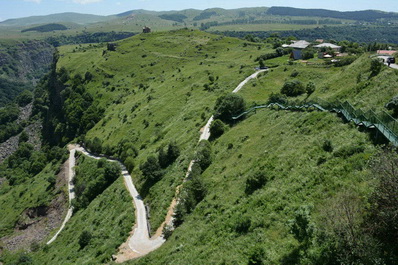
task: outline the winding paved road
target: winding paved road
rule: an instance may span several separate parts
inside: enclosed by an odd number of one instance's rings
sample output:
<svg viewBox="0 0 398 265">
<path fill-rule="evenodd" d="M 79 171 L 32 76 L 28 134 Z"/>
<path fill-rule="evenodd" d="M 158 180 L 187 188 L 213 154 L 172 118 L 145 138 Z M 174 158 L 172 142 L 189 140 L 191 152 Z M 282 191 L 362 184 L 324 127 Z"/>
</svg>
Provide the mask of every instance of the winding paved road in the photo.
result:
<svg viewBox="0 0 398 265">
<path fill-rule="evenodd" d="M 121 162 L 112 159 L 106 158 L 108 161 L 118 163 L 122 170 L 122 174 L 127 188 L 134 201 L 135 208 L 136 222 L 132 236 L 128 240 L 128 246 L 135 254 L 131 256 L 135 258 L 145 255 L 161 246 L 165 241 L 162 235 L 157 234 L 150 239 L 149 234 L 148 223 L 146 209 L 143 201 L 135 187 L 132 181 L 132 179 L 126 168 Z M 104 158 L 90 153 L 82 147 L 78 145 L 69 145 L 68 147 L 70 151 L 69 162 L 69 180 L 68 184 L 69 196 L 69 204 L 75 196 L 73 182 L 74 175 L 75 157 L 76 150 L 87 156 L 96 159 Z M 199 141 L 204 140 L 208 140 L 210 136 L 210 127 L 214 118 L 212 115 L 206 124 L 201 130 Z M 257 77 L 262 72 L 268 71 L 265 69 L 256 72 L 240 83 L 231 93 L 236 93 L 250 80 Z M 46 243 L 51 244 L 57 237 L 71 217 L 73 212 L 73 208 L 71 205 L 62 225 L 59 230 L 51 240 Z M 166 217 L 166 220 L 157 231 L 161 231 L 163 226 L 171 223 L 174 212 L 174 207 L 176 203 L 176 199 L 174 199 L 169 209 L 170 209 Z M 193 159 L 189 165 L 185 179 L 188 177 L 193 165 L 195 161 Z M 117 259 L 124 262 L 124 258 Z M 176 191 L 178 195 L 179 186 Z"/>
</svg>

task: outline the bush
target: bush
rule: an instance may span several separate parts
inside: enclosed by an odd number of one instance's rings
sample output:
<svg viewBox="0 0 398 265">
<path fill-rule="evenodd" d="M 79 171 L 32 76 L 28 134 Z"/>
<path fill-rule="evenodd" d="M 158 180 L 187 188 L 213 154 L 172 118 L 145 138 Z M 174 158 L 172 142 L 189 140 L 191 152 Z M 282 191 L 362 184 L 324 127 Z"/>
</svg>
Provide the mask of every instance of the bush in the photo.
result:
<svg viewBox="0 0 398 265">
<path fill-rule="evenodd" d="M 291 74 L 290 73 L 290 77 L 293 77 L 294 78 L 298 76 L 299 74 L 300 73 L 296 70 L 293 70 Z"/>
<path fill-rule="evenodd" d="M 195 160 L 197 162 L 203 172 L 211 163 L 212 161 L 212 153 L 211 146 L 210 142 L 206 140 L 201 140 L 198 146 L 196 155 Z"/>
<path fill-rule="evenodd" d="M 286 95 L 285 95 L 278 93 L 271 93 L 271 95 L 270 95 L 267 103 L 269 104 L 272 103 L 286 104 L 288 103 L 288 99 L 287 99 Z"/>
<path fill-rule="evenodd" d="M 314 93 L 316 89 L 316 87 L 314 83 L 310 81 L 307 85 L 306 88 L 306 92 L 309 97 L 312 93 Z"/>
<path fill-rule="evenodd" d="M 331 152 L 333 151 L 333 147 L 331 141 L 329 140 L 324 140 L 322 147 L 322 149 L 326 152 Z"/>
<path fill-rule="evenodd" d="M 146 188 L 148 189 L 158 181 L 163 176 L 163 172 L 159 164 L 159 162 L 157 158 L 153 156 L 149 156 L 146 162 L 139 166 L 142 173 L 146 178 L 145 183 Z"/>
<path fill-rule="evenodd" d="M 392 116 L 395 118 L 397 118 L 398 116 L 398 96 L 394 96 L 385 106 L 388 110 L 392 110 L 393 112 Z"/>
<path fill-rule="evenodd" d="M 372 77 L 377 76 L 380 72 L 382 68 L 383 64 L 377 59 L 372 59 L 374 60 L 371 60 L 370 70 L 371 72 L 370 77 Z"/>
<path fill-rule="evenodd" d="M 27 90 L 24 90 L 16 99 L 17 102 L 19 106 L 23 107 L 27 105 L 32 102 L 33 98 L 33 93 Z"/>
<path fill-rule="evenodd" d="M 306 90 L 302 82 L 298 80 L 295 80 L 291 81 L 286 81 L 281 90 L 282 95 L 283 94 L 292 97 L 298 96 L 306 92 Z"/>
<path fill-rule="evenodd" d="M 90 242 L 92 238 L 92 234 L 88 231 L 87 232 L 86 230 L 82 232 L 79 237 L 79 242 L 78 242 L 80 246 L 80 249 L 82 249 L 87 246 Z"/>
<path fill-rule="evenodd" d="M 212 139 L 218 138 L 219 137 L 225 132 L 226 126 L 220 119 L 217 119 L 213 121 L 210 127 L 210 134 Z"/>
<path fill-rule="evenodd" d="M 134 157 L 128 156 L 130 157 L 128 157 L 124 160 L 124 164 L 129 172 L 132 172 L 133 168 L 134 170 L 135 165 L 134 161 Z"/>
<path fill-rule="evenodd" d="M 159 164 L 162 168 L 166 168 L 173 163 L 179 157 L 180 153 L 180 152 L 179 148 L 175 142 L 170 142 L 167 148 L 167 151 L 164 151 L 164 149 L 162 146 L 159 150 L 158 157 Z"/>
<path fill-rule="evenodd" d="M 267 183 L 268 179 L 265 173 L 265 172 L 260 171 L 251 175 L 247 178 L 246 183 L 245 193 L 249 195 L 250 194 L 251 194 L 256 190 L 261 188 Z"/>
<path fill-rule="evenodd" d="M 245 111 L 245 109 L 246 105 L 244 100 L 241 96 L 234 93 L 230 93 L 226 95 L 219 97 L 216 102 L 215 108 L 214 118 L 222 120 L 223 122 L 230 123 L 233 121 L 232 117 L 240 114 Z"/>
</svg>

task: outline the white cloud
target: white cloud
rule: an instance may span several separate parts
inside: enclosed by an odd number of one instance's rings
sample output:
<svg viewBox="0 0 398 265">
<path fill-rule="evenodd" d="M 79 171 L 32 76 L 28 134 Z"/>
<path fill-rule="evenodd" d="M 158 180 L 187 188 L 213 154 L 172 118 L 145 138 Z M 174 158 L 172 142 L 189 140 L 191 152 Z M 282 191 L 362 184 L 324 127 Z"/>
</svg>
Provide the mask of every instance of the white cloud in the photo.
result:
<svg viewBox="0 0 398 265">
<path fill-rule="evenodd" d="M 103 0 L 73 0 L 73 2 L 80 4 L 88 4 L 93 3 L 100 2 Z M 42 0 L 38 0 L 40 1 Z"/>
</svg>

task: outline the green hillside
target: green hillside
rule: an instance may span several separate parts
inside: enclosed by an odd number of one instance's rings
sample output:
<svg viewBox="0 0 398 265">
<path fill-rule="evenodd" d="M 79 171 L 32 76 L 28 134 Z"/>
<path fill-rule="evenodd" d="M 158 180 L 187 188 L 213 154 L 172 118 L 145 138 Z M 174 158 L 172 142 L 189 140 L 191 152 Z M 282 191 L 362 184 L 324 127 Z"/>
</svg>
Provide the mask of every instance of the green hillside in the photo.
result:
<svg viewBox="0 0 398 265">
<path fill-rule="evenodd" d="M 271 44 L 251 42 L 188 29 L 142 34 L 111 44 L 61 46 L 53 69 L 37 88 L 35 94 L 35 114 L 43 119 L 43 133 L 45 144 L 63 146 L 71 142 L 81 142 L 93 151 L 120 159 L 127 167 L 139 192 L 149 209 L 151 233 L 155 232 L 163 221 L 178 186 L 182 184 L 174 231 L 166 230 L 168 239 L 160 248 L 144 257 L 126 263 L 133 264 L 370 264 L 374 261 L 392 265 L 396 259 L 396 228 L 376 225 L 384 213 L 394 215 L 395 208 L 386 211 L 377 209 L 382 181 L 376 165 L 386 163 L 379 154 L 382 147 L 376 143 L 385 142 L 375 131 L 359 128 L 331 112 L 259 110 L 243 119 L 223 126 L 219 137 L 213 136 L 210 142 L 198 144 L 201 129 L 219 105 L 228 104 L 219 99 L 235 89 L 239 83 L 256 71 L 258 56 L 274 52 Z M 270 98 L 295 102 L 315 101 L 320 103 L 346 99 L 359 109 L 381 111 L 398 92 L 397 71 L 372 62 L 370 54 L 365 53 L 356 57 L 353 63 L 343 66 L 334 66 L 324 60 L 290 61 L 287 55 L 264 61 L 271 68 L 246 84 L 238 94 L 246 103 L 246 107 L 268 102 Z M 109 263 L 132 226 L 133 206 L 120 177 L 96 197 L 81 192 L 87 199 L 78 199 L 79 210 L 53 245 L 40 247 L 27 255 L 33 264 L 92 264 Z M 98 181 L 88 177 L 103 172 L 101 163 L 80 157 L 79 162 L 80 186 L 95 186 Z M 285 97 L 279 94 L 288 81 L 301 82 L 302 86 L 316 88 L 295 97 Z M 6 252 L 0 260 L 7 264 L 27 256 Z M 86 246 L 79 246 L 79 239 L 85 230 L 93 236 Z M 193 159 L 198 161 L 187 181 L 183 182 L 189 163 Z M 19 186 L 9 188 L 17 190 L 28 184 L 21 179 Z M 3 168 L 8 170 L 8 179 L 16 169 L 8 169 L 7 164 Z M 347 221 L 341 209 L 349 209 Z M 12 233 L 12 225 L 8 225 L 7 234 Z"/>
<path fill-rule="evenodd" d="M 109 20 L 114 18 L 111 16 L 102 16 L 87 14 L 83 14 L 68 12 L 62 13 L 43 16 L 34 16 L 23 18 L 14 19 L 10 19 L 0 22 L 0 27 L 5 26 L 27 26 L 37 24 L 53 23 L 62 22 L 71 22 L 81 24 L 86 24 Z"/>
</svg>

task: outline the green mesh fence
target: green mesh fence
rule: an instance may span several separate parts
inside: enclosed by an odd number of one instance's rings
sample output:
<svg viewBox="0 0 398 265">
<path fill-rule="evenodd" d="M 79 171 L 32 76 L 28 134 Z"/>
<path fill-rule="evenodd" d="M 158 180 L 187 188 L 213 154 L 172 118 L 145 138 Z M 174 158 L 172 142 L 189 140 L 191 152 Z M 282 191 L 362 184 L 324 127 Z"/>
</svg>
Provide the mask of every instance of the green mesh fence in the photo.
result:
<svg viewBox="0 0 398 265">
<path fill-rule="evenodd" d="M 398 146 L 398 126 L 397 121 L 390 115 L 387 112 L 383 111 L 376 113 L 372 110 L 364 111 L 361 109 L 357 109 L 354 107 L 347 101 L 342 102 L 338 101 L 333 103 L 319 100 L 304 103 L 295 102 L 290 102 L 286 104 L 281 104 L 276 102 L 267 104 L 254 106 L 242 113 L 232 118 L 236 120 L 250 113 L 262 108 L 271 108 L 276 109 L 297 111 L 304 110 L 333 111 L 342 114 L 347 121 L 352 121 L 357 125 L 365 126 L 368 128 L 376 128 L 381 133 L 391 142 L 396 146 Z"/>
</svg>

